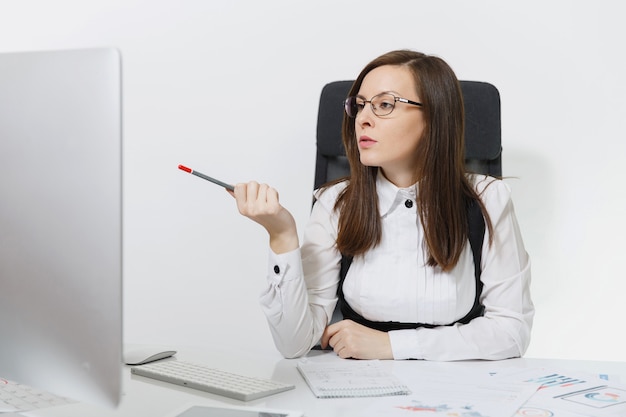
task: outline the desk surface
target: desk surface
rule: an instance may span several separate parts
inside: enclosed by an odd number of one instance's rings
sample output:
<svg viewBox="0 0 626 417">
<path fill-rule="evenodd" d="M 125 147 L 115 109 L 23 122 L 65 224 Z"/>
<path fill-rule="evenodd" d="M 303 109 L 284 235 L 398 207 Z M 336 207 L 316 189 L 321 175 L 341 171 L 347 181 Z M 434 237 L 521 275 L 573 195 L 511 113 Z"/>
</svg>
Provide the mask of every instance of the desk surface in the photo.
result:
<svg viewBox="0 0 626 417">
<path fill-rule="evenodd" d="M 252 407 L 303 411 L 306 417 L 356 416 L 376 399 L 370 398 L 348 399 L 316 399 L 296 369 L 296 360 L 283 359 L 278 353 L 256 352 L 252 349 L 246 350 L 192 349 L 179 349 L 176 357 L 180 360 L 191 361 L 201 363 L 230 372 L 293 383 L 296 389 L 253 401 L 243 402 L 130 374 L 130 367 L 125 367 L 123 377 L 123 395 L 119 408 L 112 410 L 79 403 L 50 408 L 32 413 L 33 416 L 50 417 L 88 416 L 93 417 L 174 417 L 188 406 L 197 405 Z M 383 361 L 393 370 L 401 370 L 403 374 L 434 369 L 449 372 L 470 367 L 479 371 L 503 370 L 510 367 L 523 368 L 546 368 L 578 372 L 605 373 L 618 377 L 621 383 L 626 383 L 626 362 L 583 361 L 519 358 L 502 361 L 471 361 L 442 363 L 423 361 Z M 312 355 L 335 355 L 331 352 L 313 352 Z"/>
</svg>

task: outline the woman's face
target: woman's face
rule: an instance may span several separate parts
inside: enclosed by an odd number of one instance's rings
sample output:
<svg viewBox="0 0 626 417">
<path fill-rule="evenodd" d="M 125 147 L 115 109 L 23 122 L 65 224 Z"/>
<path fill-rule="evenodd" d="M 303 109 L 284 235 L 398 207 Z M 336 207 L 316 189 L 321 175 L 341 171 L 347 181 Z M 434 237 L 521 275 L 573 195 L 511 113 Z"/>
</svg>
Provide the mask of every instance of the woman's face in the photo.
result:
<svg viewBox="0 0 626 417">
<path fill-rule="evenodd" d="M 370 103 L 366 103 L 355 117 L 355 130 L 361 163 L 367 166 L 377 166 L 381 168 L 385 177 L 397 186 L 402 187 L 410 186 L 416 182 L 415 174 L 416 170 L 418 144 L 425 128 L 425 124 L 421 107 L 401 102 L 395 102 L 395 107 L 390 114 L 380 117 L 373 113 Z M 365 76 L 358 92 L 359 97 L 366 100 L 370 100 L 375 96 L 382 93 L 390 93 L 395 96 L 408 99 L 416 102 L 420 102 L 413 77 L 409 69 L 403 66 L 395 66 L 385 65 L 374 69 Z"/>
</svg>

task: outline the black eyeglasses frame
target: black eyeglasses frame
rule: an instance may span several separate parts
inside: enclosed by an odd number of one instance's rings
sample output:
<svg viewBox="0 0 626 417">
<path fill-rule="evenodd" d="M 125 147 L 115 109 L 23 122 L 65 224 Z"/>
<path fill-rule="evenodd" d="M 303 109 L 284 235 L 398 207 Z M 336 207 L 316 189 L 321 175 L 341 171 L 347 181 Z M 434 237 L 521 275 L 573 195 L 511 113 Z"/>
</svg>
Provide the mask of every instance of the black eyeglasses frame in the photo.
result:
<svg viewBox="0 0 626 417">
<path fill-rule="evenodd" d="M 357 109 L 356 100 L 359 99 L 363 99 L 363 104 L 368 103 L 370 104 L 370 107 L 374 115 L 378 117 L 383 117 L 388 115 L 392 113 L 395 108 L 395 102 L 399 102 L 413 105 L 421 107 L 424 105 L 419 102 L 404 98 L 396 96 L 393 94 L 388 92 L 384 92 L 373 96 L 370 100 L 366 100 L 359 96 L 350 96 L 345 99 L 343 103 L 344 105 L 344 110 L 349 118 L 356 118 L 360 110 Z M 380 109 L 376 109 L 372 102 L 374 100 L 378 97 L 383 95 L 387 95 L 394 98 L 394 105 L 389 112 L 383 114 L 379 114 L 376 112 L 380 112 Z M 356 109 L 356 113 L 352 111 Z"/>
</svg>

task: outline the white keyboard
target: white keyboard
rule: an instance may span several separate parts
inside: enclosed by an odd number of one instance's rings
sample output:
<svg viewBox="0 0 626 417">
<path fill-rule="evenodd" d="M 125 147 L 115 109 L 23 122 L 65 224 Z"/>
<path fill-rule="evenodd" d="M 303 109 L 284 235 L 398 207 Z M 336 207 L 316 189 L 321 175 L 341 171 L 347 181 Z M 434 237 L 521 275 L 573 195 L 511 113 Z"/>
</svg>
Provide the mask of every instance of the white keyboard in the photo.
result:
<svg viewBox="0 0 626 417">
<path fill-rule="evenodd" d="M 0 378 L 0 416 L 3 412 L 16 411 L 25 411 L 67 404 L 76 402 L 75 401 L 24 385 L 15 382 Z"/>
<path fill-rule="evenodd" d="M 130 373 L 203 391 L 244 401 L 249 401 L 296 388 L 293 385 L 266 379 L 252 377 L 226 372 L 203 365 L 177 360 L 171 360 L 132 367 Z"/>
</svg>

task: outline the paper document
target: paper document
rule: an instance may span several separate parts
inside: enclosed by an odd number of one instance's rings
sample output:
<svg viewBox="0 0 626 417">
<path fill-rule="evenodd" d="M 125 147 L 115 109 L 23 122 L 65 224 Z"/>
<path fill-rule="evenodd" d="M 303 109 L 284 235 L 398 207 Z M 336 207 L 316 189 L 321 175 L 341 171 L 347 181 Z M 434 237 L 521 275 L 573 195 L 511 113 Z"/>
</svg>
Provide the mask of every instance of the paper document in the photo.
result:
<svg viewBox="0 0 626 417">
<path fill-rule="evenodd" d="M 380 399 L 363 411 L 363 417 L 374 417 L 378 416 L 393 417 L 416 417 L 420 416 L 435 417 L 463 416 L 480 417 L 513 417 L 522 405 L 535 393 L 540 385 L 536 383 L 514 382 L 494 379 L 482 372 L 465 373 L 463 368 L 459 367 L 457 372 L 444 371 L 422 370 L 411 379 L 409 387 L 413 393 L 409 396 Z"/>
<path fill-rule="evenodd" d="M 626 417 L 626 386 L 612 381 L 607 377 L 602 378 L 584 373 L 542 368 L 523 368 L 521 369 L 510 369 L 505 371 L 493 372 L 497 377 L 509 380 L 536 382 L 541 384 L 538 390 L 520 409 L 517 415 L 522 416 L 577 417 Z"/>
<path fill-rule="evenodd" d="M 382 366 L 378 360 L 355 360 L 325 361 L 305 359 L 298 362 L 297 368 L 315 395 L 320 398 L 365 397 L 396 395 L 405 395 L 410 393 L 409 388 L 388 370 Z"/>
</svg>

